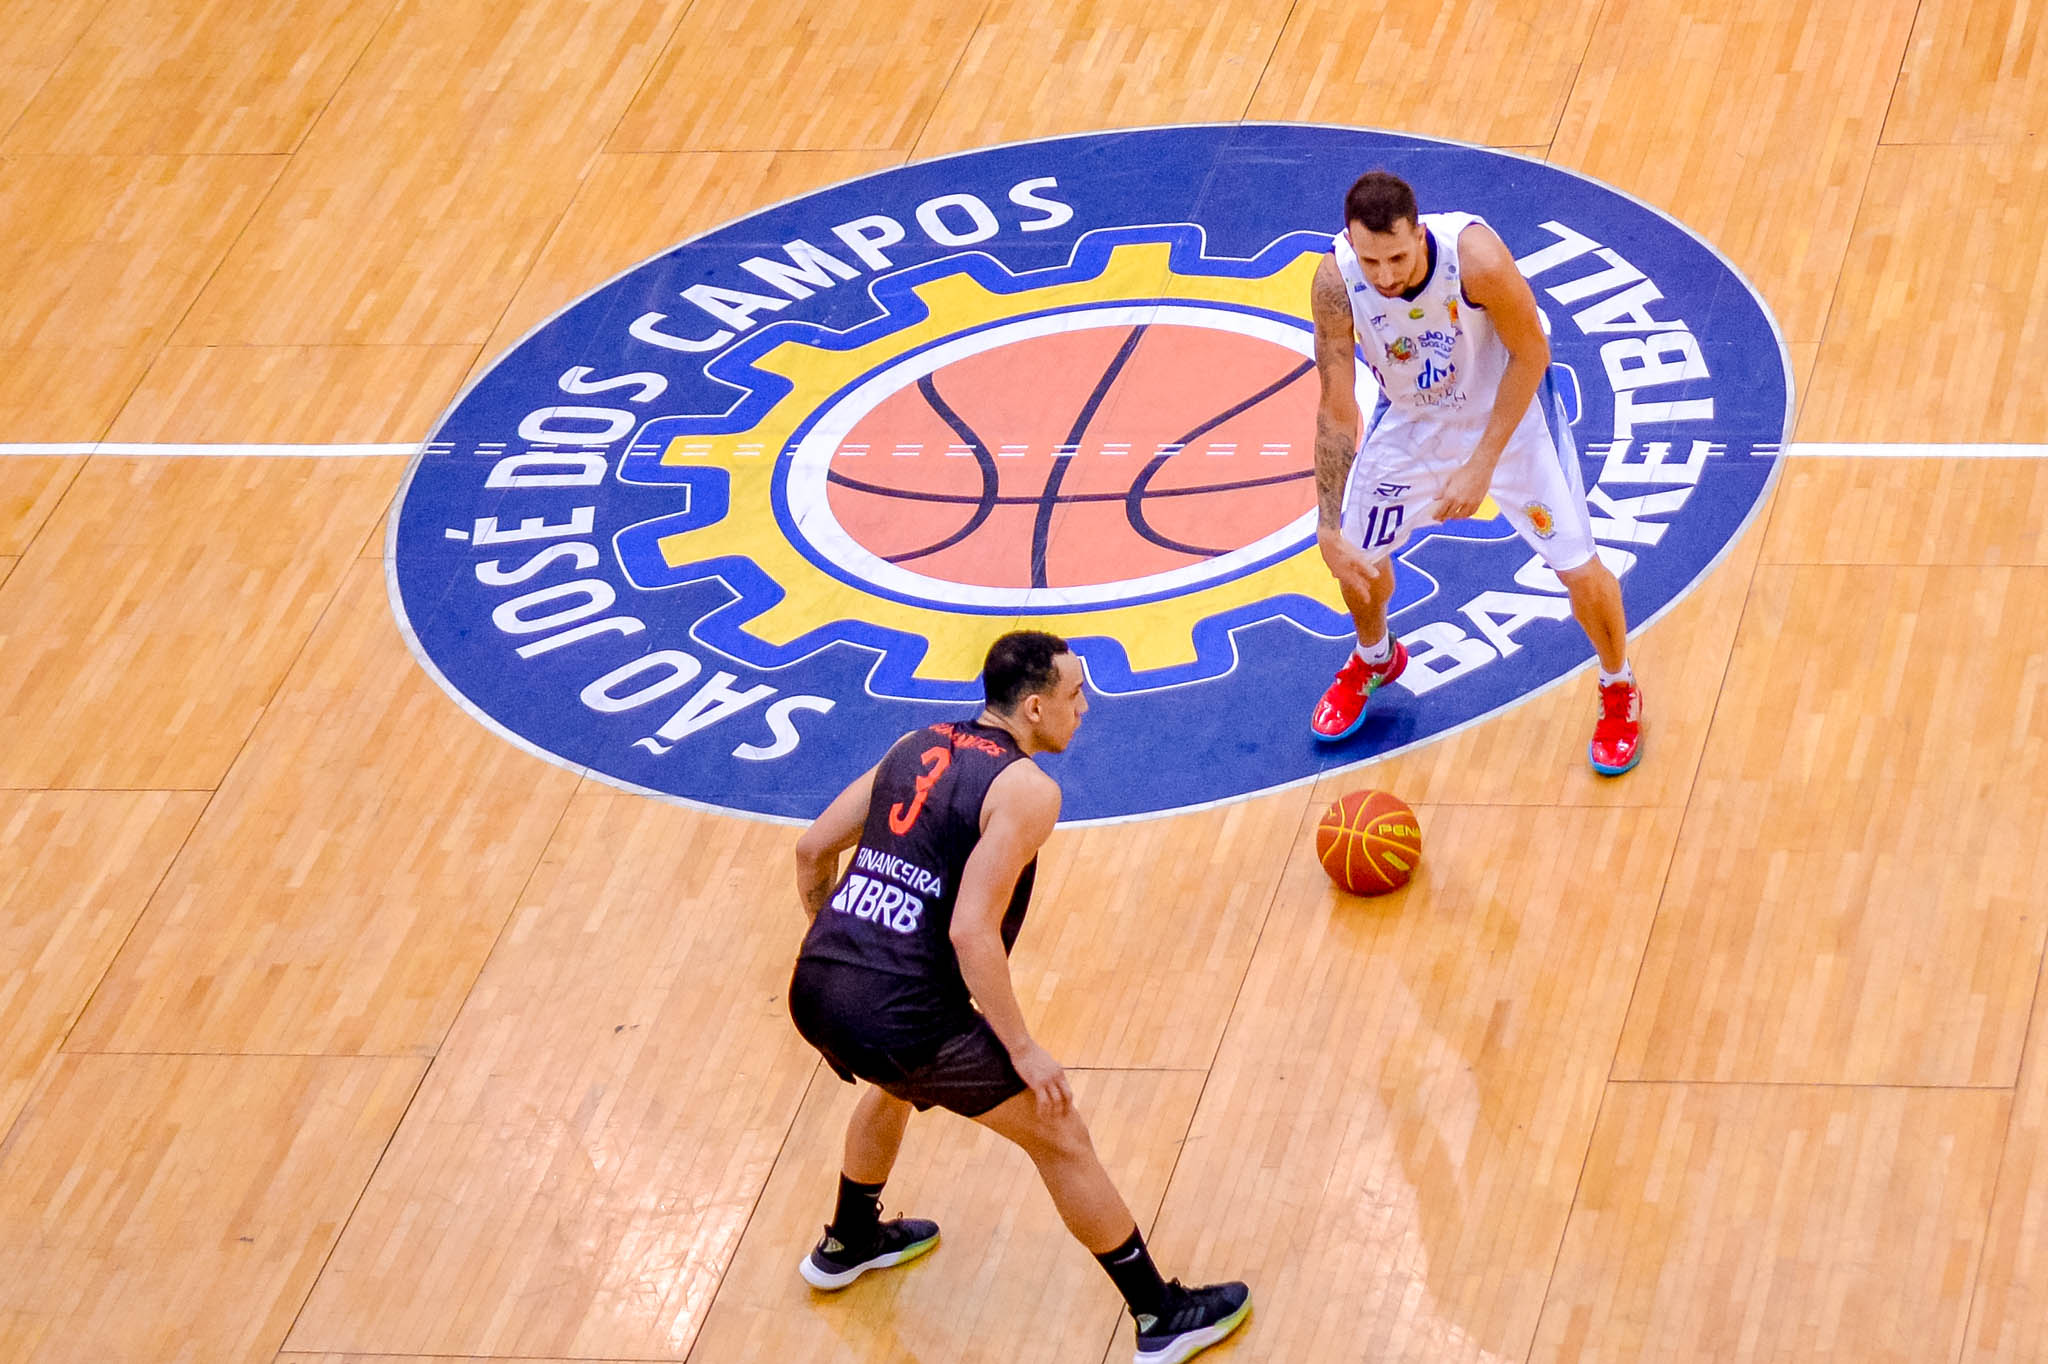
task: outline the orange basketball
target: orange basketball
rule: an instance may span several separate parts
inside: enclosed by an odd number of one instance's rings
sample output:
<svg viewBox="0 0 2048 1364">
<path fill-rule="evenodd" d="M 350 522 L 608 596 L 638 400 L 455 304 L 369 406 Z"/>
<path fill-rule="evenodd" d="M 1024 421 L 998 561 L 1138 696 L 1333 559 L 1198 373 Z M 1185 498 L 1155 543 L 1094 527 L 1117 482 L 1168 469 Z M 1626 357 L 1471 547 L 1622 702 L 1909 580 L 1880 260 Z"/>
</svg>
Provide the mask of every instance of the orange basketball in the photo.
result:
<svg viewBox="0 0 2048 1364">
<path fill-rule="evenodd" d="M 1388 893 L 1406 884 L 1420 861 L 1420 828 L 1412 809 L 1398 798 L 1384 791 L 1367 790 L 1348 793 L 1332 804 L 1317 827 L 1317 853 L 1325 869 L 1336 884 L 1355 895 L 1374 895 Z"/>
</svg>

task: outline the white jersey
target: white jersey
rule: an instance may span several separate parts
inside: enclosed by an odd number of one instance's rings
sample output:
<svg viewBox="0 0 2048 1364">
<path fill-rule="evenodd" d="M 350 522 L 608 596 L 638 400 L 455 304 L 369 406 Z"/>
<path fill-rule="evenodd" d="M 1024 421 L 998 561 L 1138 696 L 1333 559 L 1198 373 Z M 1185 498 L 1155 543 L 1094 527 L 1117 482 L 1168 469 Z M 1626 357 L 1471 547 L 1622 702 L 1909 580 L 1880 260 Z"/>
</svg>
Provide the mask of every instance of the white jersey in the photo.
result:
<svg viewBox="0 0 2048 1364">
<path fill-rule="evenodd" d="M 1386 397 L 1371 416 L 1347 482 L 1342 527 L 1346 536 L 1375 559 L 1394 553 L 1420 528 L 1434 523 L 1433 511 L 1449 476 L 1469 458 L 1489 422 L 1510 356 L 1489 315 L 1463 295 L 1458 235 L 1481 218 L 1459 213 L 1421 215 L 1433 247 L 1431 271 L 1413 298 L 1383 297 L 1367 281 L 1346 235 L 1333 239 L 1334 257 L 1347 287 L 1359 348 Z M 1502 449 L 1489 489 L 1499 511 L 1552 569 L 1563 573 L 1593 558 L 1594 541 L 1569 421 L 1548 376 Z"/>
<path fill-rule="evenodd" d="M 1420 222 L 1433 246 L 1431 271 L 1413 298 L 1383 296 L 1367 281 L 1348 237 L 1340 231 L 1333 239 L 1334 257 L 1346 285 L 1360 348 L 1391 408 L 1381 418 L 1399 425 L 1413 419 L 1484 429 L 1510 356 L 1487 313 L 1464 296 L 1458 239 L 1464 228 L 1484 220 L 1464 213 L 1422 214 Z"/>
</svg>

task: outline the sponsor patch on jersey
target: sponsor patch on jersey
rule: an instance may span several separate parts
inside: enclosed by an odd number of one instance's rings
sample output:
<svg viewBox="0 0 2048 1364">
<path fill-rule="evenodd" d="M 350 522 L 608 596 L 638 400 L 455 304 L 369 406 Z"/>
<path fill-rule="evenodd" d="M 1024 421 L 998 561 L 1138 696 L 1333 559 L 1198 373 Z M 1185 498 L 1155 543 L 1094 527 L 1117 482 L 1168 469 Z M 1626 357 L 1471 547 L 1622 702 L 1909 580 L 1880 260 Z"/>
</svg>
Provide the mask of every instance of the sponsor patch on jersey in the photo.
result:
<svg viewBox="0 0 2048 1364">
<path fill-rule="evenodd" d="M 1444 393 L 1431 395 L 1438 398 L 1463 402 L 1466 396 L 1448 391 L 1457 374 L 1457 367 L 1447 357 L 1439 361 L 1435 359 L 1426 360 L 1415 376 L 1415 387 L 1426 393 L 1439 389 L 1446 389 Z"/>
<path fill-rule="evenodd" d="M 1699 582 L 1750 520 L 1774 477 L 1790 399 L 1784 350 L 1760 298 L 1712 248 L 1670 219 L 1593 181 L 1506 153 L 1410 136 L 1329 127 L 1231 124 L 1092 133 L 982 150 L 883 171 L 766 209 L 675 246 L 589 292 L 501 356 L 444 416 L 408 474 L 390 526 L 390 599 L 415 656 L 472 715 L 532 753 L 624 788 L 735 813 L 806 820 L 907 730 L 975 712 L 982 653 L 1001 631 L 1028 625 L 1068 636 L 1086 666 L 1093 706 L 1068 754 L 1045 757 L 1073 821 L 1135 817 L 1245 797 L 1413 746 L 1528 698 L 1590 660 L 1560 585 L 1491 503 L 1476 518 L 1416 531 L 1397 551 L 1391 621 L 1412 659 L 1351 740 L 1325 748 L 1308 733 L 1309 711 L 1350 648 L 1352 628 L 1315 544 L 1316 369 L 1309 286 L 1357 173 L 1382 166 L 1409 178 L 1426 208 L 1480 213 L 1508 245 L 1544 310 L 1601 555 L 1620 575 L 1632 623 L 1647 623 Z M 1449 377 L 1423 332 L 1415 345 L 1426 388 Z M 1362 364 L 1357 399 L 1371 413 L 1378 391 Z M 913 914 L 864 895 L 854 912 Z"/>
</svg>

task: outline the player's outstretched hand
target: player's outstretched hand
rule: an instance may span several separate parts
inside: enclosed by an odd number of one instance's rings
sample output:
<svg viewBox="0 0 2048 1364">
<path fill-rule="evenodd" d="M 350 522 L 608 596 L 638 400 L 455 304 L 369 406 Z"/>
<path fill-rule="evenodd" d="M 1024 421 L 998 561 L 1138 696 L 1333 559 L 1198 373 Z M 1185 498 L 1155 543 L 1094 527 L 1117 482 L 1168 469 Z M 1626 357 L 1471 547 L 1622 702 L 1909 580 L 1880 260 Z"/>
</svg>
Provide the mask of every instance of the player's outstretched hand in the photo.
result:
<svg viewBox="0 0 2048 1364">
<path fill-rule="evenodd" d="M 1072 1092 L 1063 1066 L 1034 1041 L 1022 1052 L 1012 1057 L 1012 1062 L 1020 1076 L 1033 1092 L 1040 1117 L 1048 1119 L 1064 1116 L 1072 1107 Z"/>
<path fill-rule="evenodd" d="M 1336 580 L 1363 594 L 1368 593 L 1383 571 L 1383 564 L 1368 557 L 1363 550 L 1349 541 L 1338 529 L 1324 527 L 1318 529 L 1318 545 L 1327 566 Z"/>
</svg>

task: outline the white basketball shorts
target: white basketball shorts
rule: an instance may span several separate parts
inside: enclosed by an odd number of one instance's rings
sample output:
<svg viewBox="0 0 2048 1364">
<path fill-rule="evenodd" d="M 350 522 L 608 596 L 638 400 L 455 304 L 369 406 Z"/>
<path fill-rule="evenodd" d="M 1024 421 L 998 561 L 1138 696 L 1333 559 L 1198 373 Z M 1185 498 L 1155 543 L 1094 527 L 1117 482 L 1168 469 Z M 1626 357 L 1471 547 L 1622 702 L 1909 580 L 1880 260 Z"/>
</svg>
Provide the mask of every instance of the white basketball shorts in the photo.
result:
<svg viewBox="0 0 2048 1364">
<path fill-rule="evenodd" d="M 1437 523 L 1429 516 L 1447 481 L 1469 455 L 1483 426 L 1447 425 L 1425 419 L 1405 419 L 1381 407 L 1355 458 L 1347 485 L 1341 526 L 1345 536 L 1377 560 L 1399 551 L 1415 531 Z M 1492 499 L 1516 531 L 1554 571 L 1570 571 L 1592 560 L 1595 550 L 1579 463 L 1563 407 L 1547 377 L 1498 461 L 1490 487 Z"/>
</svg>

